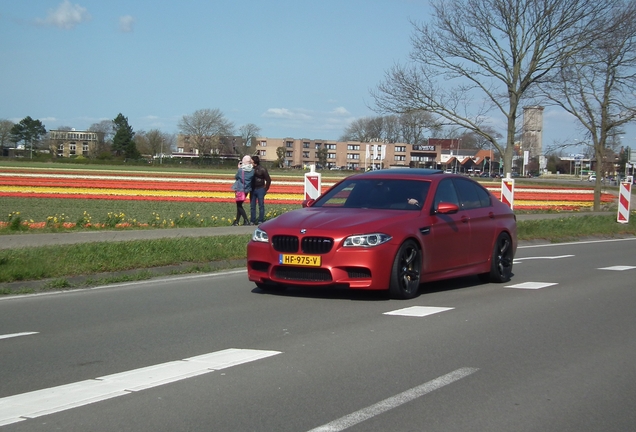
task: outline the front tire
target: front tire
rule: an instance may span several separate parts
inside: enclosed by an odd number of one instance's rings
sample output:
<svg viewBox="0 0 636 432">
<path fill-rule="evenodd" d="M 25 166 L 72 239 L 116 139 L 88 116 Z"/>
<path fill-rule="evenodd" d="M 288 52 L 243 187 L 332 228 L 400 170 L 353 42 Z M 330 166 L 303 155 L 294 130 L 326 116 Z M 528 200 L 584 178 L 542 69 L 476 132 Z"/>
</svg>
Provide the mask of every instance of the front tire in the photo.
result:
<svg viewBox="0 0 636 432">
<path fill-rule="evenodd" d="M 394 259 L 391 274 L 389 289 L 389 293 L 392 298 L 401 299 L 411 299 L 417 295 L 420 283 L 420 279 L 422 264 L 422 253 L 417 243 L 412 240 L 406 240 L 400 247 Z"/>
<path fill-rule="evenodd" d="M 501 283 L 508 282 L 511 278 L 512 274 L 513 258 L 512 242 L 510 236 L 506 233 L 501 233 L 498 237 L 493 248 L 491 259 L 491 272 L 480 275 L 481 279 L 485 282 Z"/>
</svg>

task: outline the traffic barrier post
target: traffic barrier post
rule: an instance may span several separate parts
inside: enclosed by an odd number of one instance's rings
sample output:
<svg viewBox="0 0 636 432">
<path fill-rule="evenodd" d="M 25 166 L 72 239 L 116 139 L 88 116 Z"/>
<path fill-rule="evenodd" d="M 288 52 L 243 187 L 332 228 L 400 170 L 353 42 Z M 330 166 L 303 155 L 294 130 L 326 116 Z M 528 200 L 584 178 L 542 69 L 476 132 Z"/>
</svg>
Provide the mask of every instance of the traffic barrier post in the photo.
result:
<svg viewBox="0 0 636 432">
<path fill-rule="evenodd" d="M 617 222 L 626 224 L 629 223 L 632 184 L 633 180 L 633 176 L 628 176 L 625 180 L 620 183 L 619 202 L 618 213 L 617 218 Z"/>
<path fill-rule="evenodd" d="M 512 209 L 514 208 L 514 179 L 508 178 L 502 179 L 501 196 L 501 201 Z"/>
<path fill-rule="evenodd" d="M 305 200 L 315 199 L 319 197 L 321 193 L 321 174 L 315 171 L 315 165 L 312 164 L 310 167 L 310 172 L 305 173 L 304 192 Z"/>
</svg>

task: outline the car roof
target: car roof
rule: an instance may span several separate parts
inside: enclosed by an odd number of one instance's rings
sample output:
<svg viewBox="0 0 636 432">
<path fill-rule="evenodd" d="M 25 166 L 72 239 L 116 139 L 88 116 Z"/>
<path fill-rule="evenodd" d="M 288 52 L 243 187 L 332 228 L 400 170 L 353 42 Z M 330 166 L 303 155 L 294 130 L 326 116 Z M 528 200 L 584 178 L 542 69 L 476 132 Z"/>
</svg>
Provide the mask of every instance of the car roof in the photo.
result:
<svg viewBox="0 0 636 432">
<path fill-rule="evenodd" d="M 414 168 L 393 168 L 389 169 L 385 169 L 369 171 L 358 175 L 360 176 L 369 177 L 397 177 L 404 178 L 405 176 L 412 177 L 420 177 L 443 174 L 445 173 L 441 170 L 436 169 Z"/>
</svg>

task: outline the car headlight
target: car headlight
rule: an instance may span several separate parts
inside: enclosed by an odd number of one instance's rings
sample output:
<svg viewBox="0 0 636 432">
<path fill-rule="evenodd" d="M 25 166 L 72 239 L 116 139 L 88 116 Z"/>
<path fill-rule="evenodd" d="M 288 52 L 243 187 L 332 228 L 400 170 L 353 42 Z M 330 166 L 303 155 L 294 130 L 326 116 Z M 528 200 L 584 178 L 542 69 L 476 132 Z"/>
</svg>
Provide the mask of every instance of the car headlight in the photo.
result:
<svg viewBox="0 0 636 432">
<path fill-rule="evenodd" d="M 269 240 L 268 236 L 266 232 L 258 228 L 256 228 L 253 234 L 252 239 L 253 241 L 260 242 L 266 242 L 266 244 Z"/>
<path fill-rule="evenodd" d="M 393 238 L 387 234 L 377 233 L 372 233 L 374 234 L 356 235 L 350 236 L 345 239 L 343 246 L 346 247 L 372 247 L 380 245 L 389 241 Z"/>
</svg>

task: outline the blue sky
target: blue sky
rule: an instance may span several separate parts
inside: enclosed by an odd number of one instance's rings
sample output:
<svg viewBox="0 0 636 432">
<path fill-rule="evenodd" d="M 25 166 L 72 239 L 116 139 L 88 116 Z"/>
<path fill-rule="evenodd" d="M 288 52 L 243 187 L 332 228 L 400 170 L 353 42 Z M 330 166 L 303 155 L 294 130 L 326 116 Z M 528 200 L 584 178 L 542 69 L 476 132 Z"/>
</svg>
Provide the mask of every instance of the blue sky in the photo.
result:
<svg viewBox="0 0 636 432">
<path fill-rule="evenodd" d="M 187 0 L 180 1 L 150 0 L 0 0 L 0 117 L 16 122 L 28 115 L 42 121 L 49 130 L 65 125 L 82 130 L 101 120 L 114 119 L 121 111 L 135 130 L 159 129 L 164 132 L 177 133 L 179 119 L 199 109 L 217 108 L 238 127 L 252 122 L 261 128 L 261 135 L 272 138 L 338 139 L 348 124 L 356 118 L 378 115 L 369 108 L 373 102 L 368 92 L 377 85 L 391 66 L 408 58 L 412 28 L 409 20 L 426 21 L 430 12 L 427 0 Z M 546 108 L 544 115 L 544 148 L 556 140 L 574 140 L 581 137 L 570 118 L 559 110 Z"/>
</svg>

